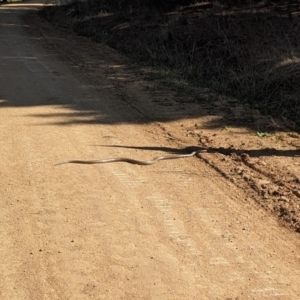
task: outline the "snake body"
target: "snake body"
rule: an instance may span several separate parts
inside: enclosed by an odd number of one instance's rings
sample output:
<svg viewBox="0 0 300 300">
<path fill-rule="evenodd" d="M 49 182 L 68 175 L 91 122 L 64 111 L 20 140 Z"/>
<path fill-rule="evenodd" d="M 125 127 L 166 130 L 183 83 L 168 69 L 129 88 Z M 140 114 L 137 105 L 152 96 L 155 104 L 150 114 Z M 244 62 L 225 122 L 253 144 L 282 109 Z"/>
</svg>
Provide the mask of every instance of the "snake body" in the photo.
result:
<svg viewBox="0 0 300 300">
<path fill-rule="evenodd" d="M 167 155 L 165 156 L 158 156 L 150 160 L 138 160 L 130 158 L 125 157 L 105 158 L 107 159 L 97 160 L 71 160 L 56 164 L 56 165 L 69 164 L 99 164 L 117 162 L 125 162 L 133 164 L 142 165 L 151 165 L 161 160 L 175 159 L 191 157 L 202 152 L 206 152 L 206 150 L 197 150 L 199 151 L 194 151 L 188 154 Z"/>
</svg>

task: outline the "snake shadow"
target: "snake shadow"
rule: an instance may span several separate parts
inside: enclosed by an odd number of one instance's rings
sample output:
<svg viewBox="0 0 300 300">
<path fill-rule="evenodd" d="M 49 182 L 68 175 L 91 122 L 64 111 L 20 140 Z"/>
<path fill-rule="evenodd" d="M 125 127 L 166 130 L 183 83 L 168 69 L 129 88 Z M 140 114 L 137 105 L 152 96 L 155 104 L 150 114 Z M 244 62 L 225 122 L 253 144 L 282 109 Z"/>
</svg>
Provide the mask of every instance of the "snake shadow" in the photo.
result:
<svg viewBox="0 0 300 300">
<path fill-rule="evenodd" d="M 191 153 L 195 151 L 200 151 L 198 152 L 204 151 L 207 153 L 220 153 L 224 155 L 230 155 L 235 154 L 239 155 L 243 154 L 247 154 L 251 157 L 272 156 L 296 157 L 300 157 L 300 149 L 294 149 L 280 150 L 272 148 L 256 149 L 247 149 L 249 150 L 241 149 L 230 148 L 218 147 L 210 147 L 190 146 L 182 148 L 176 148 L 156 146 L 137 146 L 115 145 L 94 145 L 96 146 L 116 148 L 122 148 L 142 150 L 153 151 L 161 151 L 170 154 L 178 155 L 183 154 L 187 154 Z"/>
</svg>

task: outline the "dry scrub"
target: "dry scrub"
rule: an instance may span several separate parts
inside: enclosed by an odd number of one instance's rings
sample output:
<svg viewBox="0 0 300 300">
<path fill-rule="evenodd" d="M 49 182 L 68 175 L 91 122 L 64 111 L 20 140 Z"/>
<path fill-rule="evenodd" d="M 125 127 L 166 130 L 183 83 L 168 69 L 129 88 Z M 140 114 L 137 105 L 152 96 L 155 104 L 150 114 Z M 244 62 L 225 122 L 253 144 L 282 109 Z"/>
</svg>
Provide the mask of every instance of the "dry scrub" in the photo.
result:
<svg viewBox="0 0 300 300">
<path fill-rule="evenodd" d="M 62 6 L 46 8 L 42 13 L 44 17 L 58 25 L 74 31 L 78 34 L 90 37 L 96 41 L 105 42 L 109 45 L 131 56 L 134 60 L 144 64 L 167 69 L 169 76 L 176 74 L 177 78 L 187 80 L 193 85 L 210 87 L 220 92 L 232 95 L 264 113 L 273 116 L 282 118 L 287 124 L 295 129 L 296 125 L 300 126 L 300 39 L 299 34 L 300 25 L 299 4 L 260 4 L 247 9 L 242 7 L 227 9 L 216 3 L 202 3 L 162 10 L 154 7 L 144 6 L 127 6 L 124 0 L 122 9 L 108 1 L 103 0 L 85 3 L 79 2 Z"/>
</svg>

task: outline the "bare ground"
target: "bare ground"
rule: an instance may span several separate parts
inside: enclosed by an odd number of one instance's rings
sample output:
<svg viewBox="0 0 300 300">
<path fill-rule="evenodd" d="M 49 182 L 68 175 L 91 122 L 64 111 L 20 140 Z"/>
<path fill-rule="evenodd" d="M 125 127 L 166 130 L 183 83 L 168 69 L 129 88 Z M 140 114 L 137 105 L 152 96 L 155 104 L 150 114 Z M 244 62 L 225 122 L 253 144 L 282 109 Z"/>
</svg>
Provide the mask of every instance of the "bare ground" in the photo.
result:
<svg viewBox="0 0 300 300">
<path fill-rule="evenodd" d="M 204 103 L 191 102 L 188 95 L 177 93 L 135 74 L 128 66 L 126 57 L 103 45 L 56 30 L 39 19 L 32 3 L 21 5 L 6 5 L 1 7 L 0 41 L 1 45 L 0 68 L 0 120 L 0 149 L 1 233 L 2 237 L 0 291 L 1 299 L 272 299 L 298 299 L 300 292 L 299 254 L 300 204 L 299 183 L 300 179 L 299 156 L 300 137 L 296 132 L 286 131 L 274 120 L 239 104 L 234 100 L 208 93 L 210 100 Z M 186 153 L 195 149 L 204 149 L 208 151 L 190 159 L 165 161 L 146 167 L 122 163 L 89 166 L 81 165 L 65 165 L 54 167 L 56 163 L 71 159 L 97 159 L 115 156 L 124 156 L 146 159 L 162 154 Z M 248 116 L 254 121 L 257 131 L 250 130 L 239 123 Z M 278 128 L 268 135 L 258 129 L 268 125 Z"/>
<path fill-rule="evenodd" d="M 126 67 L 127 59 L 118 55 L 119 68 L 106 69 L 106 73 L 115 81 L 115 88 L 123 101 L 143 115 L 145 120 L 135 120 L 134 123 L 160 121 L 170 125 L 163 126 L 176 140 L 181 141 L 182 145 L 195 146 L 201 149 L 207 149 L 208 153 L 202 157 L 207 163 L 216 168 L 228 179 L 244 189 L 251 191 L 249 197 L 254 198 L 259 204 L 279 217 L 279 220 L 298 231 L 300 230 L 300 172 L 298 171 L 300 150 L 300 135 L 287 129 L 281 120 L 261 115 L 258 110 L 250 109 L 248 105 L 242 105 L 235 99 L 219 95 L 208 89 L 203 88 L 196 91 L 205 99 L 199 102 L 194 100 L 193 96 L 183 91 L 172 91 L 166 87 L 147 80 L 147 74 L 143 74 L 145 79 L 138 77 Z M 61 57 L 68 59 L 70 64 L 90 75 L 92 81 L 96 81 L 97 75 L 97 69 L 103 57 L 99 57 L 99 51 L 96 43 L 86 44 L 87 40 L 78 38 L 65 32 L 59 32 L 54 31 L 56 36 L 52 37 L 45 34 L 47 41 L 45 45 L 50 50 L 56 49 Z M 75 39 L 74 44 L 65 45 L 59 42 L 70 36 Z M 152 95 L 145 99 L 139 95 L 142 88 Z M 47 24 L 43 23 L 43 27 L 37 24 L 33 27 L 41 27 L 39 31 L 49 30 Z M 131 83 L 130 91 L 125 91 L 126 83 Z M 129 36 L 127 43 L 131 40 Z"/>
</svg>

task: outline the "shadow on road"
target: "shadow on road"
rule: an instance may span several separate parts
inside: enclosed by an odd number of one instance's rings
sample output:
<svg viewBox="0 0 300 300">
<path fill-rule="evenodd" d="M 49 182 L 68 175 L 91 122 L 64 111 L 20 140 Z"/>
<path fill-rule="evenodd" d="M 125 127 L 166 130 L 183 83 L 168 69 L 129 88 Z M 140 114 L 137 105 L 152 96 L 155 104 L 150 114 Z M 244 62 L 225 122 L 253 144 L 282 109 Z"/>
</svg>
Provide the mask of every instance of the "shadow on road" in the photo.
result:
<svg viewBox="0 0 300 300">
<path fill-rule="evenodd" d="M 156 151 L 165 152 L 169 154 L 188 154 L 195 151 L 204 151 L 207 153 L 218 153 L 226 155 L 230 155 L 235 154 L 239 155 L 246 154 L 251 157 L 272 156 L 298 157 L 300 157 L 300 149 L 290 150 L 280 150 L 271 148 L 243 150 L 231 148 L 217 147 L 219 148 L 210 147 L 204 148 L 206 147 L 193 146 L 185 147 L 180 149 L 176 148 L 165 147 L 153 146 L 150 147 L 146 146 L 133 146 L 111 145 L 95 145 L 101 147 L 121 148 L 142 150 L 151 151 Z"/>
<path fill-rule="evenodd" d="M 27 116 L 43 119 L 49 119 L 48 124 L 59 125 L 94 124 L 114 124 L 125 123 L 142 124 L 154 122 L 167 122 L 183 119 L 203 118 L 202 123 L 204 128 L 211 129 L 232 126 L 245 127 L 257 130 L 257 119 L 263 120 L 260 130 L 269 131 L 274 129 L 273 124 L 269 124 L 268 117 L 258 117 L 258 112 L 250 109 L 242 109 L 238 101 L 217 94 L 207 89 L 199 89 L 198 94 L 191 97 L 179 88 L 172 92 L 163 86 L 157 87 L 150 81 L 136 74 L 127 67 L 128 60 L 114 51 L 100 44 L 92 44 L 89 40 L 72 36 L 62 31 L 54 30 L 46 24 L 41 23 L 37 16 L 37 9 L 44 5 L 44 1 L 29 1 L 15 4 L 10 3 L 0 8 L 0 64 L 2 75 L 0 79 L 0 107 L 15 107 L 48 106 L 61 107 L 65 110 L 50 114 L 31 114 Z M 62 59 L 66 64 L 58 63 Z"/>
</svg>

